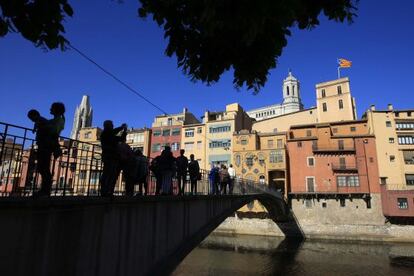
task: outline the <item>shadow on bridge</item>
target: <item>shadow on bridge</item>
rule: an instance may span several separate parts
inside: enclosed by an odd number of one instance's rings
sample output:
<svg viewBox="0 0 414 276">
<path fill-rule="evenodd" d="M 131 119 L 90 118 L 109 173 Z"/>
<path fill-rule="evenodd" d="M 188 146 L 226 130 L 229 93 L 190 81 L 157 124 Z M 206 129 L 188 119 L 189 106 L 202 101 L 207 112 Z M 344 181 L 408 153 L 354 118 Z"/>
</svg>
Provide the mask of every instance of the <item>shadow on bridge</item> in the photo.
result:
<svg viewBox="0 0 414 276">
<path fill-rule="evenodd" d="M 136 198 L 117 197 L 112 200 L 95 197 L 82 197 L 50 198 L 34 200 L 22 198 L 4 198 L 0 200 L 0 236 L 4 238 L 0 250 L 0 275 L 160 275 L 169 274 L 182 261 L 184 257 L 228 217 L 241 207 L 254 200 L 259 200 L 268 210 L 270 215 L 287 237 L 303 238 L 299 226 L 290 215 L 283 199 L 267 194 L 248 194 L 250 195 L 190 196 L 155 196 Z"/>
</svg>

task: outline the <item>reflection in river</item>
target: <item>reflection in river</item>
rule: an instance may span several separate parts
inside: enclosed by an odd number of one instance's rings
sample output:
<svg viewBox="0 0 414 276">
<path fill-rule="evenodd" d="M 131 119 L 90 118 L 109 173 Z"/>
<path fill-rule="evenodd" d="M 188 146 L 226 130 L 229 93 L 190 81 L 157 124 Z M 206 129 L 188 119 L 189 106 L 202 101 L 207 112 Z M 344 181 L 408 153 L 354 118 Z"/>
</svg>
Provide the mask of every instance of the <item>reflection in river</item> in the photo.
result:
<svg viewBox="0 0 414 276">
<path fill-rule="evenodd" d="M 176 269 L 172 275 L 299 275 L 414 275 L 414 244 L 394 244 L 341 241 L 306 241 L 302 243 L 271 237 L 247 236 L 232 236 L 210 235 L 201 245 L 190 253 Z"/>
</svg>

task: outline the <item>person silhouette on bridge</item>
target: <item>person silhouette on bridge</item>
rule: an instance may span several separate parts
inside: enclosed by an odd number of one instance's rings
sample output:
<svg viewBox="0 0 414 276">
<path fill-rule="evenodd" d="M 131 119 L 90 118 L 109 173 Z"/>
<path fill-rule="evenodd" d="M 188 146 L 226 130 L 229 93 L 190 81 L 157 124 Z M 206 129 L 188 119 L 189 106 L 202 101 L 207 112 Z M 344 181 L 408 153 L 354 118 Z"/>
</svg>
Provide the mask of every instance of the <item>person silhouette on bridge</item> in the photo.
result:
<svg viewBox="0 0 414 276">
<path fill-rule="evenodd" d="M 162 186 L 162 177 L 160 167 L 160 160 L 161 156 L 159 155 L 152 159 L 152 160 L 150 164 L 150 169 L 153 175 L 154 176 L 155 176 L 156 183 L 155 191 L 155 195 L 160 195 Z M 152 184 L 152 181 L 151 182 Z"/>
<path fill-rule="evenodd" d="M 37 170 L 42 179 L 40 190 L 33 195 L 36 196 L 49 196 L 51 191 L 52 181 L 52 174 L 50 170 L 52 155 L 53 154 L 56 160 L 62 153 L 59 144 L 59 137 L 61 132 L 64 128 L 65 123 L 65 119 L 64 115 L 65 111 L 64 103 L 56 102 L 51 105 L 50 114 L 53 115 L 53 119 L 47 120 L 36 110 L 31 110 L 28 112 L 28 116 L 35 124 L 37 151 L 36 159 L 37 161 Z"/>
<path fill-rule="evenodd" d="M 176 172 L 176 162 L 175 164 L 176 159 L 174 158 L 170 147 L 166 146 L 164 150 L 162 152 L 159 161 L 160 172 L 162 179 L 162 194 L 165 195 L 171 195 L 173 194 L 172 183 L 172 179 Z"/>
<path fill-rule="evenodd" d="M 191 186 L 191 192 L 193 195 L 197 194 L 197 181 L 200 180 L 200 169 L 198 161 L 194 159 L 194 154 L 191 154 L 190 157 L 190 163 L 188 164 L 188 168 Z"/>
<path fill-rule="evenodd" d="M 148 171 L 148 162 L 147 157 L 143 155 L 141 150 L 137 149 L 133 152 L 135 153 L 136 167 L 136 182 L 138 183 L 139 187 L 139 195 L 147 195 L 148 193 L 148 185 L 147 181 Z M 144 194 L 144 190 L 145 188 L 145 192 Z"/>
<path fill-rule="evenodd" d="M 233 194 L 234 184 L 236 176 L 235 169 L 234 169 L 232 164 L 230 164 L 228 169 L 229 177 L 230 175 L 229 182 L 229 194 Z"/>
<path fill-rule="evenodd" d="M 114 128 L 112 120 L 106 120 L 103 125 L 104 129 L 101 134 L 100 138 L 102 150 L 102 157 L 104 165 L 103 168 L 103 172 L 100 180 L 101 190 L 101 196 L 105 197 L 109 197 L 113 195 L 116 182 L 120 173 L 121 169 L 120 154 L 118 150 L 118 143 L 125 142 L 126 138 L 126 133 L 127 125 L 123 123 L 120 127 Z M 122 134 L 119 137 L 118 134 Z"/>
<path fill-rule="evenodd" d="M 228 185 L 230 180 L 230 176 L 226 166 L 223 164 L 221 164 L 221 167 L 219 171 L 220 183 L 220 194 L 226 195 L 225 194 L 227 193 L 226 189 Z"/>
<path fill-rule="evenodd" d="M 185 155 L 184 157 L 185 150 L 181 148 L 180 152 L 180 156 L 176 158 L 177 174 L 177 182 L 179 189 L 179 194 L 182 195 L 184 194 L 185 186 L 186 186 L 187 176 L 188 163 L 188 159 Z"/>
<path fill-rule="evenodd" d="M 211 165 L 211 169 L 209 173 L 210 190 L 210 194 L 219 194 L 219 188 L 218 190 L 219 180 L 219 169 L 217 164 L 217 166 L 212 163 Z"/>
</svg>

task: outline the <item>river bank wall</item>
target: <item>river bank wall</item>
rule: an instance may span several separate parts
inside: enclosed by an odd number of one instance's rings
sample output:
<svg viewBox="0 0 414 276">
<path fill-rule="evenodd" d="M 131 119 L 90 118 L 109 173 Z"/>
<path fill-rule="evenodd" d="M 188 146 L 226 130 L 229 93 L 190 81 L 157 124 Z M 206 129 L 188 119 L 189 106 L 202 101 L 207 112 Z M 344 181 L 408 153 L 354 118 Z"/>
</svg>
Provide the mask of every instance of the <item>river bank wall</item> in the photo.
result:
<svg viewBox="0 0 414 276">
<path fill-rule="evenodd" d="M 295 218 L 305 238 L 310 239 L 322 239 L 345 240 L 397 242 L 414 242 L 414 225 L 398 225 L 389 223 L 382 213 L 380 197 L 373 195 L 368 205 L 366 199 L 348 199 L 345 202 L 333 199 L 310 200 L 291 200 L 291 208 Z M 284 236 L 279 227 L 270 219 L 265 216 L 256 216 L 244 217 L 240 214 L 227 218 L 215 231 L 215 233 L 224 234 L 231 234 L 254 235 L 283 237 Z"/>
</svg>

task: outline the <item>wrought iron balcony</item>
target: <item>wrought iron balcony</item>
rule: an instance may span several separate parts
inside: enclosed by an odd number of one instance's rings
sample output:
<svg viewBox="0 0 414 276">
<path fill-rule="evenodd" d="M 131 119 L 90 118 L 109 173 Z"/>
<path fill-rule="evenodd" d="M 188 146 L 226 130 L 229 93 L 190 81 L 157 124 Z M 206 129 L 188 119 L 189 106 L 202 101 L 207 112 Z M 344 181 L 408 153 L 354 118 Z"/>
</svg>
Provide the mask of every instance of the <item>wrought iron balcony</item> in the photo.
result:
<svg viewBox="0 0 414 276">
<path fill-rule="evenodd" d="M 342 172 L 357 172 L 358 170 L 356 164 L 346 163 L 345 164 L 339 163 L 331 163 L 331 167 L 333 171 Z"/>
<path fill-rule="evenodd" d="M 356 151 L 354 146 L 349 147 L 335 146 L 323 146 L 313 145 L 312 148 L 313 152 L 316 153 L 330 153 L 343 152 L 341 153 L 347 152 L 351 153 Z"/>
</svg>

